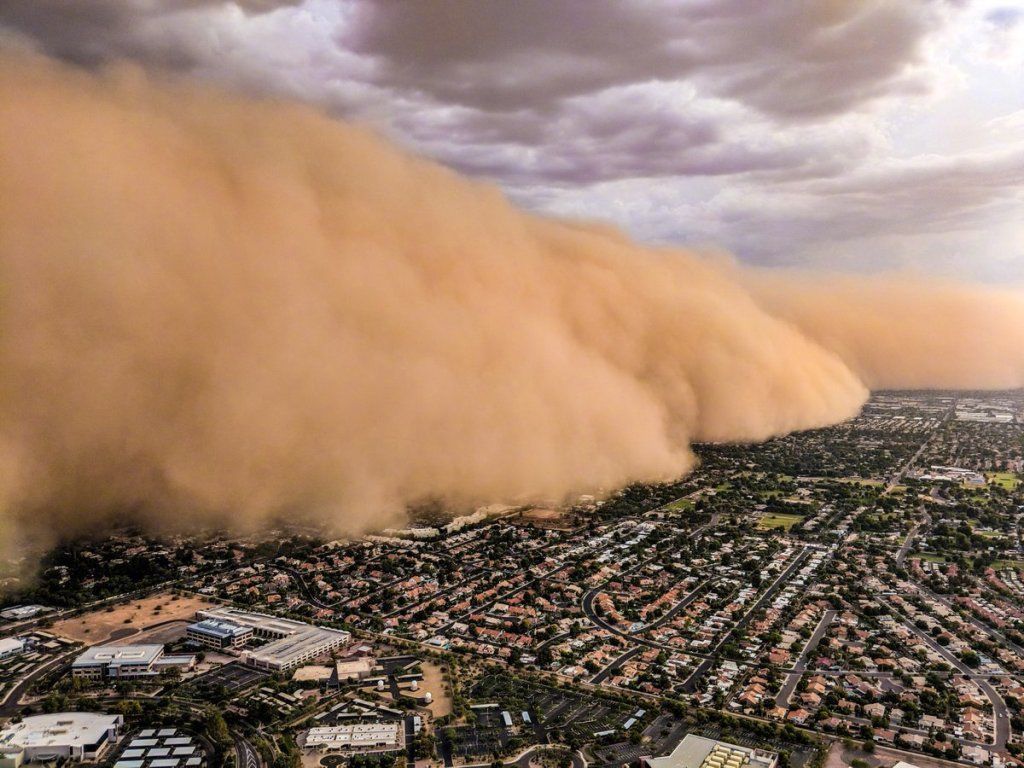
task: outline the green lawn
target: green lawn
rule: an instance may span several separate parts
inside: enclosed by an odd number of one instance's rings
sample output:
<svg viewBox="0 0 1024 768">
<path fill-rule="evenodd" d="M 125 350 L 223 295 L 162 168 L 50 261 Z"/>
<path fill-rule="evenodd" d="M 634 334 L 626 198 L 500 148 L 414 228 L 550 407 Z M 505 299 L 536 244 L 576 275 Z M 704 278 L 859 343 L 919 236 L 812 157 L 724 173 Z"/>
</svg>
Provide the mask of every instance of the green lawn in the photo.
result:
<svg viewBox="0 0 1024 768">
<path fill-rule="evenodd" d="M 992 539 L 1005 538 L 1005 534 L 995 531 L 986 531 L 976 530 L 972 532 L 976 535 L 986 539 Z"/>
<path fill-rule="evenodd" d="M 1021 481 L 1014 473 L 1006 472 L 987 472 L 986 476 L 989 482 L 993 482 L 998 485 L 1009 491 L 1014 491 Z"/>
<path fill-rule="evenodd" d="M 678 511 L 687 511 L 693 509 L 695 503 L 692 499 L 682 498 L 666 504 L 663 508 L 667 510 Z"/>
<path fill-rule="evenodd" d="M 791 527 L 805 519 L 803 517 L 795 514 L 771 513 L 762 516 L 758 521 L 758 527 L 762 529 L 767 529 L 782 528 L 788 531 Z"/>
</svg>

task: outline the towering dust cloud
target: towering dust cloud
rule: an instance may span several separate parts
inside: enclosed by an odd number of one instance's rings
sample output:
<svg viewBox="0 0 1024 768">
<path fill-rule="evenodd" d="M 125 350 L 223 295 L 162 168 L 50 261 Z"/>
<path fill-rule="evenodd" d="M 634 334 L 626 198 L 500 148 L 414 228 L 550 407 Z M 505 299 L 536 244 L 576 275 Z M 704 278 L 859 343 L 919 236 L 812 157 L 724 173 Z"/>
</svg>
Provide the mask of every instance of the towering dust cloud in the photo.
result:
<svg viewBox="0 0 1024 768">
<path fill-rule="evenodd" d="M 756 274 L 690 253 L 641 247 L 606 229 L 544 219 L 515 210 L 494 190 L 397 151 L 370 135 L 300 106 L 251 100 L 175 83 L 156 82 L 128 69 L 94 76 L 30 58 L 5 58 L 0 63 L 0 463 L 3 525 L 11 536 L 30 530 L 69 532 L 100 529 L 110 515 L 128 512 L 152 524 L 256 526 L 274 516 L 313 517 L 347 533 L 395 523 L 408 502 L 437 496 L 457 505 L 554 497 L 680 474 L 691 465 L 690 440 L 753 440 L 834 422 L 855 414 L 871 386 L 1017 386 L 1024 375 L 1024 311 L 1020 297 L 978 289 Z"/>
</svg>

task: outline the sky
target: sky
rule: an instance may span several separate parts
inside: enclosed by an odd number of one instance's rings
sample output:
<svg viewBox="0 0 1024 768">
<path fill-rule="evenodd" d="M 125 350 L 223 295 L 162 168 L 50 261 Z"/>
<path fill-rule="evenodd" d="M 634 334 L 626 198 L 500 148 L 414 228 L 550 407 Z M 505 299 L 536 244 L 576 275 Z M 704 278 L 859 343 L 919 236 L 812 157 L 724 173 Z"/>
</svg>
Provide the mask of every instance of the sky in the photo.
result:
<svg viewBox="0 0 1024 768">
<path fill-rule="evenodd" d="M 35 50 L 89 67 L 125 60 L 254 93 L 293 98 L 316 104 L 337 117 L 369 125 L 406 147 L 472 176 L 492 180 L 517 204 L 538 212 L 614 223 L 644 242 L 722 249 L 748 264 L 863 272 L 900 270 L 999 283 L 1024 284 L 1024 4 L 1019 0 L 421 0 L 5 0 L 0 6 L 0 47 Z"/>
</svg>

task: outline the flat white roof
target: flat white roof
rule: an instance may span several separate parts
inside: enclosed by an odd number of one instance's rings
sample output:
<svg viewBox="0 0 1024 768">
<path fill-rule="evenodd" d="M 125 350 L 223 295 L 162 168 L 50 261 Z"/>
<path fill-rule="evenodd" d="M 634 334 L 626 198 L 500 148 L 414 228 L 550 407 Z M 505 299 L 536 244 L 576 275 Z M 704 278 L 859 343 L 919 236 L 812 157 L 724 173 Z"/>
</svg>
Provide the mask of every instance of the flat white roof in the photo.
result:
<svg viewBox="0 0 1024 768">
<path fill-rule="evenodd" d="M 18 638 L 0 638 L 0 653 L 8 653 L 14 651 L 22 650 L 24 647 L 24 641 Z"/>
<path fill-rule="evenodd" d="M 163 652 L 164 646 L 157 644 L 146 644 L 144 645 L 105 645 L 93 646 L 81 654 L 73 663 L 73 667 L 95 666 L 101 664 L 150 664 L 158 658 Z"/>
<path fill-rule="evenodd" d="M 15 746 L 25 748 L 54 747 L 81 747 L 97 743 L 110 730 L 120 725 L 123 721 L 122 716 L 99 713 L 77 712 L 44 714 L 25 717 L 20 723 L 10 723 L 0 731 L 0 747 Z"/>
<path fill-rule="evenodd" d="M 741 768 L 746 765 L 755 768 L 767 768 L 775 763 L 777 755 L 691 734 L 688 734 L 669 756 L 647 759 L 650 768 Z"/>
<path fill-rule="evenodd" d="M 399 742 L 401 722 L 394 721 L 388 722 L 343 725 L 311 728 L 306 734 L 305 747 L 317 747 L 322 746 L 338 748 L 375 745 L 381 743 L 398 746 Z"/>
</svg>

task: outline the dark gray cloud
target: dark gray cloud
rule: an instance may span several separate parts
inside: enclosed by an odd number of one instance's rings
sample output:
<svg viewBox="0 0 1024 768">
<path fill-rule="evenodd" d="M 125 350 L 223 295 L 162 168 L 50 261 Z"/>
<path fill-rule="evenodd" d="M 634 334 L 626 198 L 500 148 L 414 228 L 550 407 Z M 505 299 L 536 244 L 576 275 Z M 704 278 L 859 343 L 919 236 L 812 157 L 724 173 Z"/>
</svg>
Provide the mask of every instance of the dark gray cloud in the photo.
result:
<svg viewBox="0 0 1024 768">
<path fill-rule="evenodd" d="M 516 186 L 546 182 L 572 186 L 632 177 L 724 176 L 732 174 L 798 168 L 804 164 L 832 161 L 814 148 L 786 146 L 771 142 L 752 147 L 729 137 L 731 117 L 668 104 L 642 89 L 629 88 L 622 91 L 606 92 L 597 97 L 567 99 L 542 120 L 527 112 L 506 115 L 462 110 L 427 119 L 420 113 L 404 116 L 397 124 L 406 135 L 415 137 L 425 151 L 468 173 L 489 177 Z"/>
<path fill-rule="evenodd" d="M 5 0 L 0 6 L 0 25 L 14 31 L 51 56 L 83 64 L 97 64 L 120 58 L 128 58 L 148 64 L 184 69 L 199 63 L 186 49 L 169 41 L 168 45 L 155 44 L 151 38 L 141 39 L 138 33 L 145 23 L 207 8 L 233 6 L 248 14 L 259 14 L 298 4 L 300 0 Z"/>
<path fill-rule="evenodd" d="M 900 88 L 922 88 L 907 72 L 918 56 L 921 41 L 937 21 L 933 4 L 922 0 L 842 0 L 838 2 L 762 2 L 758 0 L 700 0 L 685 3 L 638 0 L 432 0 L 421 2 L 390 0 L 348 0 L 342 3 L 349 21 L 335 35 L 338 46 L 375 62 L 370 81 L 385 89 L 423 95 L 437 102 L 502 113 L 528 109 L 542 114 L 556 108 L 561 100 L 627 84 L 693 78 L 712 95 L 735 99 L 768 115 L 807 119 L 837 113 Z M 166 40 L 139 32 L 156 20 L 173 21 L 198 10 L 234 6 L 255 15 L 297 4 L 297 0 L 8 0 L 0 6 L 0 23 L 27 36 L 51 54 L 89 64 L 120 56 L 182 69 L 200 65 L 195 52 L 176 35 Z"/>
<path fill-rule="evenodd" d="M 927 4 L 906 1 L 848 0 L 841 2 L 763 2 L 759 0 L 702 0 L 685 3 L 656 3 L 645 0 L 475 0 L 434 0 L 418 3 L 357 0 L 355 20 L 340 37 L 341 44 L 380 61 L 379 81 L 427 93 L 439 100 L 487 110 L 548 109 L 560 99 L 627 83 L 697 77 L 716 93 L 740 100 L 766 113 L 796 117 L 812 117 L 834 113 L 879 96 L 894 86 L 911 87 L 905 71 L 916 60 L 921 41 L 936 20 Z"/>
<path fill-rule="evenodd" d="M 0 46 L 13 40 L 88 66 L 124 59 L 248 90 L 307 100 L 343 117 L 368 123 L 405 145 L 467 173 L 492 179 L 525 206 L 590 218 L 611 218 L 644 239 L 723 243 L 745 258 L 769 262 L 828 252 L 823 243 L 986 227 L 1007 208 L 1021 214 L 1012 150 L 1024 135 L 1024 117 L 997 113 L 1005 147 L 956 139 L 946 153 L 936 137 L 966 134 L 961 115 L 929 116 L 912 105 L 938 103 L 970 73 L 938 71 L 929 51 L 939 39 L 949 52 L 974 38 L 959 39 L 950 30 L 970 28 L 988 58 L 1015 51 L 1023 15 L 1015 5 L 985 0 L 753 0 L 88 0 L 0 0 Z M 932 123 L 904 141 L 900 134 L 915 123 Z M 909 105 L 906 117 L 891 110 L 896 103 Z M 969 130 L 985 133 L 980 115 Z M 962 99 L 966 111 L 979 105 Z"/>
</svg>

